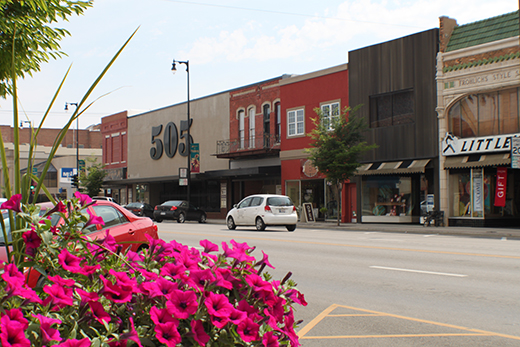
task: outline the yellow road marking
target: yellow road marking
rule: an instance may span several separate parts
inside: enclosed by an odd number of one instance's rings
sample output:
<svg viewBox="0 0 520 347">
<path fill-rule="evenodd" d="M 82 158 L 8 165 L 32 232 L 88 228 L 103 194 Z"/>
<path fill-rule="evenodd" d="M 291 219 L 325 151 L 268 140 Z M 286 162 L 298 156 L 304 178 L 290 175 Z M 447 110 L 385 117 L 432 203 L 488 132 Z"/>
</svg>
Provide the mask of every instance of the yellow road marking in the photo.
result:
<svg viewBox="0 0 520 347">
<path fill-rule="evenodd" d="M 272 241 L 288 243 L 308 244 L 315 245 L 323 245 L 343 247 L 354 248 L 373 249 L 397 251 L 413 252 L 438 254 L 457 255 L 469 256 L 486 257 L 496 258 L 515 259 L 520 259 L 520 256 L 496 255 L 491 254 L 473 253 L 429 250 L 417 249 L 397 248 L 391 247 L 371 246 L 346 244 L 323 242 L 292 240 L 247 236 L 239 235 L 240 239 L 246 239 L 268 241 Z M 222 237 L 224 235 L 208 234 L 192 232 L 162 231 L 160 233 L 172 234 L 195 235 L 207 237 L 211 237 L 218 236 Z"/>
<path fill-rule="evenodd" d="M 317 339 L 321 338 L 325 339 L 340 338 L 359 338 L 400 337 L 433 337 L 444 336 L 448 337 L 455 336 L 485 336 L 500 337 L 517 340 L 520 340 L 520 336 L 516 336 L 475 329 L 449 324 L 398 315 L 348 306 L 332 304 L 304 327 L 297 333 L 300 339 Z M 375 335 L 355 335 L 333 336 L 305 336 L 307 333 L 326 317 L 335 317 L 339 316 L 330 313 L 337 308 L 344 308 L 356 311 L 364 312 L 370 315 L 391 317 L 411 321 L 433 325 L 455 329 L 459 330 L 468 331 L 468 333 L 451 333 L 429 334 L 409 334 Z"/>
</svg>

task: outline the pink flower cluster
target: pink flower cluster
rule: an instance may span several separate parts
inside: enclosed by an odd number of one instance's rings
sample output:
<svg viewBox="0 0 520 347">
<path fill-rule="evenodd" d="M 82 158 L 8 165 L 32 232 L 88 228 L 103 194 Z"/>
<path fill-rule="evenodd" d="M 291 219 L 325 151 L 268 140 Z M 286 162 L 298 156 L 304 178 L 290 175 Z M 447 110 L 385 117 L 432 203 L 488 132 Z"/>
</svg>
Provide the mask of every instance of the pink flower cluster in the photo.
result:
<svg viewBox="0 0 520 347">
<path fill-rule="evenodd" d="M 26 287 L 24 274 L 13 264 L 4 265 L 0 286 L 0 345 L 4 347 L 44 346 L 57 345 L 87 347 L 95 337 L 112 346 L 145 345 L 144 341 L 173 347 L 179 345 L 207 345 L 232 346 L 251 343 L 271 347 L 283 345 L 299 346 L 293 310 L 293 304 L 306 305 L 304 297 L 295 287 L 295 283 L 287 278 L 282 281 L 269 280 L 269 276 L 261 276 L 265 267 L 272 267 L 266 254 L 259 262 L 252 255 L 253 247 L 231 240 L 229 244 L 222 242 L 222 253 L 218 254 L 219 246 L 207 240 L 200 241 L 203 252 L 178 243 L 149 239 L 149 248 L 139 253 L 128 251 L 120 255 L 114 239 L 108 233 L 102 242 L 88 242 L 84 237 L 72 243 L 69 237 L 65 243 L 59 241 L 60 233 L 55 236 L 56 248 L 42 247 L 39 235 L 48 225 L 43 223 L 25 233 L 30 255 L 39 266 L 45 269 L 45 283 L 39 292 Z M 27 332 L 29 325 L 40 327 L 36 334 Z"/>
</svg>

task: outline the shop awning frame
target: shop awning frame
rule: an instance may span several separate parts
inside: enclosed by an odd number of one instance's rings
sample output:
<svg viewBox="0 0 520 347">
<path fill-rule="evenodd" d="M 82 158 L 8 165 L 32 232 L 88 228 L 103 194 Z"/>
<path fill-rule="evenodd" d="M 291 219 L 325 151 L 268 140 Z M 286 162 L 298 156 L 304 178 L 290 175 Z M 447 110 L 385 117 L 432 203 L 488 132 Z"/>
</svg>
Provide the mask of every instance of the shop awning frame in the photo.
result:
<svg viewBox="0 0 520 347">
<path fill-rule="evenodd" d="M 499 166 L 510 166 L 511 163 L 510 154 L 508 151 L 503 153 L 493 154 L 486 154 L 478 156 L 452 156 L 446 157 L 444 164 L 444 169 L 451 169 L 474 168 L 478 167 Z"/>
<path fill-rule="evenodd" d="M 356 175 L 382 175 L 403 174 L 424 173 L 426 167 L 431 160 L 432 159 L 420 159 L 422 160 L 404 161 L 389 162 L 377 163 L 373 163 L 365 164 L 358 168 Z"/>
</svg>

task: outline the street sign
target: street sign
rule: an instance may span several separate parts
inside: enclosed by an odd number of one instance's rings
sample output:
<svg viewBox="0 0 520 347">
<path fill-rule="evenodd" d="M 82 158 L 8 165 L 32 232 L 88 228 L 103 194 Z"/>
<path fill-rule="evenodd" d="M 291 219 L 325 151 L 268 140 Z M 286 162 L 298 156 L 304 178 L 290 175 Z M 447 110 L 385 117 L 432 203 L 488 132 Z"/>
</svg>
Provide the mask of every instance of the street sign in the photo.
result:
<svg viewBox="0 0 520 347">
<path fill-rule="evenodd" d="M 85 170 L 85 160 L 79 160 L 78 163 L 78 167 L 80 172 Z"/>
</svg>

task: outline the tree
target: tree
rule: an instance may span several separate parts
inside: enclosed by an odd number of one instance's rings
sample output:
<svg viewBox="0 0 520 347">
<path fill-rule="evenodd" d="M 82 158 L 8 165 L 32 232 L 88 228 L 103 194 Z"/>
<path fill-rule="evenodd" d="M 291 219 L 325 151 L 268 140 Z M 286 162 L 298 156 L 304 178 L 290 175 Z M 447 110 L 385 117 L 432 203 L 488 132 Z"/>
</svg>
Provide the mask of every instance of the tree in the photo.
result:
<svg viewBox="0 0 520 347">
<path fill-rule="evenodd" d="M 31 77 L 33 72 L 40 70 L 40 65 L 49 61 L 49 58 L 56 59 L 66 54 L 60 50 L 59 40 L 70 34 L 65 28 L 53 28 L 49 24 L 55 23 L 59 20 L 66 20 L 73 14 L 80 15 L 93 4 L 93 0 L 84 1 L 42 0 L 0 0 L 0 97 L 4 97 L 8 94 L 12 94 L 12 87 L 11 82 L 14 62 L 14 72 L 17 77 L 23 77 L 27 74 Z M 14 51 L 14 60 L 12 55 Z"/>
<path fill-rule="evenodd" d="M 322 111 L 318 108 L 314 109 L 318 116 L 312 119 L 315 128 L 307 135 L 312 138 L 311 147 L 306 151 L 310 154 L 309 158 L 318 169 L 322 173 L 326 176 L 327 181 L 333 183 L 336 187 L 338 206 L 338 216 L 337 223 L 340 224 L 341 204 L 341 191 L 344 182 L 353 176 L 357 168 L 361 166 L 359 160 L 364 153 L 370 150 L 377 148 L 376 144 L 368 145 L 364 139 L 364 132 L 367 126 L 363 118 L 357 112 L 361 105 L 354 108 L 346 107 L 340 115 L 331 119 L 323 115 Z"/>
<path fill-rule="evenodd" d="M 108 173 L 103 169 L 104 165 L 100 163 L 96 163 L 97 159 L 95 158 L 87 158 L 87 161 L 92 164 L 86 168 L 86 171 L 80 173 L 80 186 L 84 187 L 87 194 L 91 197 L 97 196 L 99 192 L 103 185 L 104 179 Z"/>
</svg>

